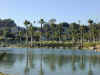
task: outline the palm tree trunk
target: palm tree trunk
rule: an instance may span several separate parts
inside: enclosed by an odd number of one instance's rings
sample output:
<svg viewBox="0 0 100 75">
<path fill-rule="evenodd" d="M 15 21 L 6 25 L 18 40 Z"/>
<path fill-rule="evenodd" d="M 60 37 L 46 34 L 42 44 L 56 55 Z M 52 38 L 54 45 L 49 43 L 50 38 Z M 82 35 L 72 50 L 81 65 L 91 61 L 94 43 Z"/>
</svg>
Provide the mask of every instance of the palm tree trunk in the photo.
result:
<svg viewBox="0 0 100 75">
<path fill-rule="evenodd" d="M 21 39 L 21 35 L 20 38 L 20 43 L 22 40 Z"/>
<path fill-rule="evenodd" d="M 74 33 L 72 31 L 72 43 L 76 42 L 75 41 Z"/>
<path fill-rule="evenodd" d="M 42 22 L 41 24 L 41 30 L 40 41 L 41 42 L 42 40 Z M 41 45 L 39 46 L 42 46 L 42 43 L 39 44 Z"/>
<path fill-rule="evenodd" d="M 41 25 L 41 31 L 40 42 L 42 38 L 42 23 Z"/>
<path fill-rule="evenodd" d="M 59 33 L 59 41 L 61 41 L 61 30 Z"/>
<path fill-rule="evenodd" d="M 96 42 L 95 39 L 95 33 L 93 31 L 93 42 L 95 43 Z"/>
<path fill-rule="evenodd" d="M 26 44 L 28 48 L 28 32 L 26 32 Z"/>
<path fill-rule="evenodd" d="M 81 49 L 83 46 L 83 30 L 81 30 Z"/>
<path fill-rule="evenodd" d="M 99 43 L 100 41 L 100 32 L 99 34 Z"/>
<path fill-rule="evenodd" d="M 90 32 L 90 42 L 92 41 L 92 37 L 91 39 L 92 35 L 91 30 Z"/>
<path fill-rule="evenodd" d="M 31 34 L 31 36 L 31 46 L 32 48 L 32 44 L 33 38 Z"/>
</svg>

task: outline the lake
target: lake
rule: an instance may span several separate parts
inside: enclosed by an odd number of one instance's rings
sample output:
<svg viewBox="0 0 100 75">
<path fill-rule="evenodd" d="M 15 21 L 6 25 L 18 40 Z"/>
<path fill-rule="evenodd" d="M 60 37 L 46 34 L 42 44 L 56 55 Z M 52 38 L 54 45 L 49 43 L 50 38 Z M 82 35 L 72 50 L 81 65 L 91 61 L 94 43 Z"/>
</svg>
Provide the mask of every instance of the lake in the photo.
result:
<svg viewBox="0 0 100 75">
<path fill-rule="evenodd" d="M 56 49 L 40 48 L 42 49 L 36 48 L 32 49 L 22 48 L 10 48 L 6 49 L 4 48 L 0 48 L 0 56 L 1 54 L 0 61 L 0 72 L 1 72 L 11 75 L 100 75 L 100 52 L 91 51 L 81 50 L 65 49 Z M 5 55 L 2 55 L 3 54 L 1 53 L 6 53 Z"/>
</svg>

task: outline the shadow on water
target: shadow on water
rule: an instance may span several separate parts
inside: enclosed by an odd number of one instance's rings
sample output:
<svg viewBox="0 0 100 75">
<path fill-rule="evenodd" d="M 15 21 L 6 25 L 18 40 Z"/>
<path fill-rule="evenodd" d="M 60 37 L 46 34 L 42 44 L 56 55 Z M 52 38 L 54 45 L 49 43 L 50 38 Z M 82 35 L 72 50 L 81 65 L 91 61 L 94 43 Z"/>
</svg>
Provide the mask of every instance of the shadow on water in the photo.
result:
<svg viewBox="0 0 100 75">
<path fill-rule="evenodd" d="M 0 53 L 0 66 L 9 66 L 10 67 L 15 63 L 16 59 L 15 55 L 13 54 L 4 53 Z"/>
</svg>

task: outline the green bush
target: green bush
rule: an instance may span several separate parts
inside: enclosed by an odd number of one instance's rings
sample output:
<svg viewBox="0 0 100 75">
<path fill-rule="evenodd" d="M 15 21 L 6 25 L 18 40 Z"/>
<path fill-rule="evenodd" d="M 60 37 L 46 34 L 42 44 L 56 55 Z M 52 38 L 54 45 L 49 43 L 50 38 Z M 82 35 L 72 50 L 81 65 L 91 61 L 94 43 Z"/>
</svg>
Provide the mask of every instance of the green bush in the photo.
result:
<svg viewBox="0 0 100 75">
<path fill-rule="evenodd" d="M 91 47 L 96 45 L 96 43 L 88 42 L 86 43 L 84 43 L 84 47 Z"/>
</svg>

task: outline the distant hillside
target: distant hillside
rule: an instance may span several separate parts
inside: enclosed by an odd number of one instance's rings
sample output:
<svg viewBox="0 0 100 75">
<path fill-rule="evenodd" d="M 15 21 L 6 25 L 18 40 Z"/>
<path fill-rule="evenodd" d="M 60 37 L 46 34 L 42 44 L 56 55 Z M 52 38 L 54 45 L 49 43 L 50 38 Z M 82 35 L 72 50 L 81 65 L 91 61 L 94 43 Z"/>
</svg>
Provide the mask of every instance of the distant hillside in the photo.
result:
<svg viewBox="0 0 100 75">
<path fill-rule="evenodd" d="M 17 26 L 14 20 L 10 19 L 0 19 L 0 31 L 4 30 L 2 31 L 7 30 L 11 31 L 9 32 L 13 32 L 24 31 L 25 29 L 25 28 Z"/>
<path fill-rule="evenodd" d="M 0 19 L 0 28 L 5 27 L 16 27 L 16 22 L 15 24 L 14 20 L 10 19 Z"/>
</svg>

